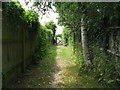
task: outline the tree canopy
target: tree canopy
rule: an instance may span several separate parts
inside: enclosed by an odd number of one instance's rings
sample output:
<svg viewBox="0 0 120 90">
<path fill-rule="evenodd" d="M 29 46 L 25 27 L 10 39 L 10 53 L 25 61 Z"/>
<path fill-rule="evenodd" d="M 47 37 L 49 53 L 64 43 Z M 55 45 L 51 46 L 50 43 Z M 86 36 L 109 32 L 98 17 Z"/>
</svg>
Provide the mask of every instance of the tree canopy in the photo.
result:
<svg viewBox="0 0 120 90">
<path fill-rule="evenodd" d="M 80 30 L 81 24 L 81 18 L 83 14 L 83 11 L 87 12 L 86 13 L 86 21 L 87 21 L 86 23 L 88 32 L 88 36 L 91 37 L 88 39 L 93 41 L 88 43 L 92 43 L 96 42 L 94 43 L 99 44 L 101 43 L 100 47 L 101 46 L 103 46 L 102 43 L 104 43 L 101 37 L 104 37 L 105 32 L 107 32 L 106 29 L 106 28 L 115 26 L 119 26 L 120 24 L 119 22 L 120 18 L 119 19 L 120 13 L 120 4 L 118 3 L 101 3 L 103 2 L 97 3 L 99 2 L 93 3 L 89 2 L 85 3 L 81 2 L 60 2 L 62 3 L 56 2 L 55 4 L 56 10 L 59 14 L 58 23 L 61 25 L 68 26 L 72 32 L 75 31 Z"/>
</svg>

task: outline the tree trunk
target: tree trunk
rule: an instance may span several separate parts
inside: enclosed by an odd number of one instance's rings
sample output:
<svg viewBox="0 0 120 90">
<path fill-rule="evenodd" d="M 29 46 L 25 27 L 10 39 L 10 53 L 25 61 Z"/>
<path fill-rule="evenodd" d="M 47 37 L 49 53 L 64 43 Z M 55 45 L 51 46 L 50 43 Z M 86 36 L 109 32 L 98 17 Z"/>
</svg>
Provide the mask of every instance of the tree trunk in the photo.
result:
<svg viewBox="0 0 120 90">
<path fill-rule="evenodd" d="M 87 38 L 87 32 L 86 19 L 86 15 L 84 13 L 83 16 L 81 19 L 81 36 L 82 46 L 83 50 L 84 62 L 86 66 L 91 68 L 92 66 L 92 61 L 90 59 L 90 55 L 88 43 Z"/>
</svg>

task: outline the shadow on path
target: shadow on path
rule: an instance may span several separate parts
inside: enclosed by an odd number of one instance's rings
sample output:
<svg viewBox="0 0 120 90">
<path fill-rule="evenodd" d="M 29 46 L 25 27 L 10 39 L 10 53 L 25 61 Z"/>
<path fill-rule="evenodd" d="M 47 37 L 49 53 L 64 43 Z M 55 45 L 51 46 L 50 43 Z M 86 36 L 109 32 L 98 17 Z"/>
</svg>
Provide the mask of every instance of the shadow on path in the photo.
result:
<svg viewBox="0 0 120 90">
<path fill-rule="evenodd" d="M 57 50 L 57 46 L 51 46 L 49 51 L 44 60 L 40 60 L 39 64 L 35 65 L 29 65 L 26 71 L 26 73 L 23 73 L 25 74 L 21 76 L 21 74 L 19 78 L 16 78 L 18 79 L 14 81 L 16 82 L 12 82 L 9 87 L 12 88 L 43 88 L 50 87 L 54 79 L 53 74 L 54 72 L 58 72 L 59 70 L 59 68 L 55 65 L 57 65 L 56 62 Z"/>
<path fill-rule="evenodd" d="M 79 64 L 76 64 L 72 58 L 71 59 L 72 53 L 72 52 L 70 48 L 62 46 L 52 46 L 47 54 L 45 59 L 40 61 L 38 65 L 33 65 L 29 66 L 29 67 L 24 75 L 20 76 L 15 82 L 11 83 L 10 87 L 13 88 L 101 88 L 101 86 L 95 81 L 93 77 L 85 75 L 83 76 L 79 76 L 78 73 L 80 69 L 79 68 Z"/>
</svg>

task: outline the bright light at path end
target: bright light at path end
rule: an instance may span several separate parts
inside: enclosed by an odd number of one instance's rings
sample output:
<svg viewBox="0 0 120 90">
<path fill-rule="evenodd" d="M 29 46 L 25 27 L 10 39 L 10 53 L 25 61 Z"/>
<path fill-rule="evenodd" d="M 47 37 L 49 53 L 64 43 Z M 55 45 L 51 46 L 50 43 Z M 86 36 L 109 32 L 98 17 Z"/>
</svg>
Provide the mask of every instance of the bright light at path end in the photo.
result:
<svg viewBox="0 0 120 90">
<path fill-rule="evenodd" d="M 58 21 L 57 17 L 59 16 L 58 13 L 56 13 L 51 10 L 50 9 L 49 14 L 45 15 L 42 16 L 42 19 L 41 16 L 40 17 L 39 15 L 39 20 L 42 25 L 44 25 L 45 22 L 51 21 L 51 20 L 55 22 L 57 26 L 56 34 L 61 34 L 62 32 L 62 30 L 64 26 L 59 26 L 57 25 Z M 25 5 L 25 1 L 23 0 L 18 0 L 22 5 L 25 10 L 26 10 L 30 9 L 27 7 L 30 6 L 32 6 L 33 3 L 29 3 L 29 5 L 27 6 Z M 54 6 L 53 5 L 52 7 L 55 12 L 56 10 Z"/>
</svg>

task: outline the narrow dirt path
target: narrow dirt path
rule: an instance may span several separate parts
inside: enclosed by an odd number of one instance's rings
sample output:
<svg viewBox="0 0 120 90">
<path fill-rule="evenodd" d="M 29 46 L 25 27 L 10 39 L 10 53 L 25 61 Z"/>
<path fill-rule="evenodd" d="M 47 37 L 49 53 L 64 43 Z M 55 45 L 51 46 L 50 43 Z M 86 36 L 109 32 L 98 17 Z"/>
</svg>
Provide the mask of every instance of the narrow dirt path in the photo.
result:
<svg viewBox="0 0 120 90">
<path fill-rule="evenodd" d="M 68 67 L 69 69 L 69 67 L 73 67 L 77 64 L 73 63 L 75 62 L 70 59 L 72 57 L 70 56 L 66 56 L 69 54 L 65 55 L 61 55 L 65 53 L 62 53 L 65 51 L 62 51 L 68 47 L 58 46 L 57 53 L 56 61 L 56 65 L 55 65 L 54 66 L 55 70 L 56 68 L 57 65 L 57 68 L 59 68 L 59 71 L 56 70 L 56 73 L 55 71 L 53 74 L 52 74 L 54 78 L 54 79 L 50 87 L 55 88 L 62 87 L 66 87 L 64 86 L 70 83 L 74 81 L 72 80 L 76 78 L 76 76 L 74 77 L 72 73 L 74 72 L 69 71 Z M 68 77 L 69 78 L 67 82 L 63 81 Z"/>
<path fill-rule="evenodd" d="M 79 66 L 73 61 L 71 57 L 72 57 L 71 49 L 67 47 L 61 46 L 52 46 L 48 54 L 45 59 L 40 61 L 38 65 L 32 65 L 27 69 L 26 73 L 18 78 L 14 82 L 13 81 L 9 87 L 12 88 L 100 88 L 99 84 L 96 83 L 93 78 L 86 76 L 86 78 L 78 75 L 79 70 Z"/>
</svg>

